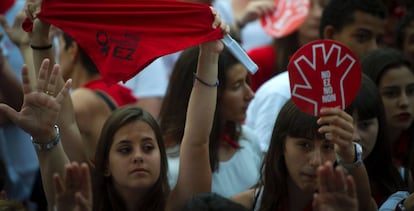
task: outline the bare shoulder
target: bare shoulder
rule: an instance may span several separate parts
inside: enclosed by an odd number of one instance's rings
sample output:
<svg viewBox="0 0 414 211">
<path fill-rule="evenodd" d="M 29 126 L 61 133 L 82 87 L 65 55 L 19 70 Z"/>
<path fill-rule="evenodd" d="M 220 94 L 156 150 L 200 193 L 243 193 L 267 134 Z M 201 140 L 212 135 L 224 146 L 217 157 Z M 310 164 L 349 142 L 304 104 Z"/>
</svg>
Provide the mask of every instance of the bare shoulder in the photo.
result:
<svg viewBox="0 0 414 211">
<path fill-rule="evenodd" d="M 249 189 L 249 190 L 239 193 L 231 197 L 231 200 L 239 204 L 240 204 L 248 209 L 251 209 L 253 206 L 255 194 L 255 189 Z"/>
</svg>

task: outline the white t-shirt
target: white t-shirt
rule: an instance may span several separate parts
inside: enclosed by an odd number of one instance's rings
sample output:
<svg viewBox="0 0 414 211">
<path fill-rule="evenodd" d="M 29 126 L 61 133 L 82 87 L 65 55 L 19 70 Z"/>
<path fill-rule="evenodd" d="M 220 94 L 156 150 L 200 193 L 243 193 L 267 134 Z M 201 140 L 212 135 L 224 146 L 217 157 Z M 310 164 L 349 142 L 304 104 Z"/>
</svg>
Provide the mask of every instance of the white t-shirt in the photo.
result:
<svg viewBox="0 0 414 211">
<path fill-rule="evenodd" d="M 148 98 L 157 97 L 162 98 L 165 96 L 169 81 L 170 75 L 174 66 L 176 61 L 180 55 L 181 51 L 175 53 L 164 56 L 157 59 L 145 68 L 138 74 L 124 84 L 131 89 L 136 97 L 141 98 Z"/>
<path fill-rule="evenodd" d="M 252 129 L 256 134 L 260 134 L 259 144 L 262 151 L 267 152 L 272 134 L 274 125 L 279 112 L 285 103 L 289 100 L 291 96 L 289 79 L 288 72 L 286 71 L 275 76 L 267 81 L 256 91 L 255 96 L 249 105 L 246 116 L 246 125 Z"/>
<path fill-rule="evenodd" d="M 212 192 L 228 198 L 236 194 L 247 190 L 257 183 L 260 176 L 260 172 L 263 156 L 257 143 L 258 138 L 257 137 L 252 130 L 245 126 L 242 126 L 242 133 L 239 142 L 241 148 L 227 161 L 219 162 L 219 170 L 213 173 L 212 178 Z M 169 167 L 168 176 L 169 182 L 171 189 L 175 186 L 178 178 L 179 166 L 179 146 L 176 146 L 167 150 L 168 162 Z"/>
</svg>

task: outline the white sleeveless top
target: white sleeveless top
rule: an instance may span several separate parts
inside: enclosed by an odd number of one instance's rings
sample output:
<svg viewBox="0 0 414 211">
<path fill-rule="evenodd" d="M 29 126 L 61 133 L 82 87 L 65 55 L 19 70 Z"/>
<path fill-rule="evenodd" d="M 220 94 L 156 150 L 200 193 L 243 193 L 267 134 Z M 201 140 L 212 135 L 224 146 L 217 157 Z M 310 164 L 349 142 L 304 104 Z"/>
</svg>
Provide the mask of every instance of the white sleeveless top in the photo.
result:
<svg viewBox="0 0 414 211">
<path fill-rule="evenodd" d="M 214 172 L 212 176 L 212 192 L 213 192 L 228 198 L 236 194 L 247 190 L 258 182 L 260 175 L 260 171 L 263 155 L 258 144 L 256 136 L 249 127 L 242 126 L 242 133 L 239 140 L 240 148 L 228 161 L 220 162 L 218 171 Z M 179 158 L 178 154 L 179 150 L 179 146 L 167 149 L 168 165 L 169 165 L 168 178 L 171 189 L 175 186 L 178 178 L 179 164 Z"/>
</svg>

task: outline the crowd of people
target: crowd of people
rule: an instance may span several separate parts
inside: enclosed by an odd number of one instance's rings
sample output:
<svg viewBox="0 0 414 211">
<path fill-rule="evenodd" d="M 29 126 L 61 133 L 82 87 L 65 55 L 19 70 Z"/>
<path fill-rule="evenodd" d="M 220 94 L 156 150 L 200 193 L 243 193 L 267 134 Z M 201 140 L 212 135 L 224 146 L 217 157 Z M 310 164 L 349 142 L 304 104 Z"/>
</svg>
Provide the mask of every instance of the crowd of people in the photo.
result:
<svg viewBox="0 0 414 211">
<path fill-rule="evenodd" d="M 186 0 L 212 8 L 212 28 L 219 28 L 222 34 L 234 37 L 258 66 L 258 72 L 252 75 L 246 68 L 218 38 L 157 59 L 137 75 L 125 83 L 110 84 L 105 81 L 95 62 L 79 41 L 60 28 L 36 17 L 46 0 L 2 0 L 0 7 L 1 40 L 0 77 L 0 210 L 130 210 L 241 210 L 267 211 L 280 210 L 339 210 L 414 210 L 414 49 L 414 8 L 410 1 L 384 0 L 310 0 L 308 14 L 304 22 L 293 32 L 282 37 L 273 37 L 264 32 L 259 19 L 278 10 L 277 0 Z M 291 98 L 290 79 L 287 69 L 290 58 L 300 47 L 314 40 L 331 40 L 341 43 L 352 51 L 361 65 L 361 83 L 357 95 L 346 109 L 335 107 L 320 108 L 320 116 L 313 116 L 301 110 Z M 23 31 L 22 25 L 29 21 L 33 24 L 30 32 Z"/>
</svg>

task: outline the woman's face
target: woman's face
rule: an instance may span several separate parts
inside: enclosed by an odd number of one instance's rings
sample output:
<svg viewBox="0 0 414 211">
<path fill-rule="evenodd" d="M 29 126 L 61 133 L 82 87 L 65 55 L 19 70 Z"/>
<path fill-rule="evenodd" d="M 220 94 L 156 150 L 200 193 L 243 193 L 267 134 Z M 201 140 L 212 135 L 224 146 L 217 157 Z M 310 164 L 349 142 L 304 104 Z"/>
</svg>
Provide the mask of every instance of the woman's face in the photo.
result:
<svg viewBox="0 0 414 211">
<path fill-rule="evenodd" d="M 113 142 L 109 153 L 108 170 L 112 178 L 115 189 L 122 193 L 131 193 L 131 191 L 140 190 L 146 190 L 152 187 L 156 182 L 160 176 L 160 151 L 157 143 L 156 136 L 150 125 L 142 121 L 133 121 L 121 127 L 114 135 Z"/>
<path fill-rule="evenodd" d="M 354 136 L 354 141 L 358 142 L 362 147 L 363 151 L 362 155 L 364 160 L 369 154 L 370 154 L 374 147 L 375 146 L 378 135 L 379 129 L 379 123 L 378 118 L 373 118 L 365 120 L 360 120 L 358 115 L 357 112 L 354 112 L 353 116 L 352 116 L 354 120 L 354 128 L 356 128 Z"/>
<path fill-rule="evenodd" d="M 317 174 L 317 168 L 322 164 L 329 160 L 333 163 L 336 158 L 335 150 L 335 146 L 333 142 L 326 140 L 314 140 L 306 138 L 295 138 L 287 136 L 285 142 L 285 148 L 284 155 L 285 161 L 287 168 L 290 177 L 294 182 L 301 190 L 308 191 L 313 191 L 317 190 L 318 185 Z"/>
<path fill-rule="evenodd" d="M 234 65 L 227 70 L 226 77 L 226 86 L 223 91 L 221 103 L 221 109 L 223 118 L 227 121 L 241 122 L 245 120 L 247 107 L 254 96 L 254 94 L 250 87 L 246 82 L 247 78 L 247 69 L 241 64 L 239 63 Z"/>
<path fill-rule="evenodd" d="M 386 115 L 387 119 L 387 123 L 389 127 L 391 132 L 395 130 L 405 130 L 409 128 L 413 121 L 414 117 L 414 74 L 408 67 L 402 66 L 403 67 L 392 68 L 388 70 L 384 73 L 379 81 L 378 87 L 383 101 Z"/>
</svg>

